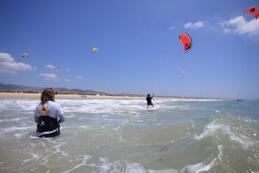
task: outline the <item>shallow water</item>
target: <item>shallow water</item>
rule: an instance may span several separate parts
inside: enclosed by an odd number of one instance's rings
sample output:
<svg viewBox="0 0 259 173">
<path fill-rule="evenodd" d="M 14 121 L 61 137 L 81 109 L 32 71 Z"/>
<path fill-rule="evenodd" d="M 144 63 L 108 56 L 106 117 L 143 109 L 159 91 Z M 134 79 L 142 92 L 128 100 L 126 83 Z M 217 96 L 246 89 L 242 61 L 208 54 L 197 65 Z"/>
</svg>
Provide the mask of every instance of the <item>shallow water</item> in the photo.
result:
<svg viewBox="0 0 259 173">
<path fill-rule="evenodd" d="M 0 172 L 22 172 L 67 173 L 71 172 L 78 173 L 117 173 L 121 172 L 130 173 L 196 173 L 203 172 L 222 173 L 226 172 L 231 173 L 259 173 L 259 101 L 251 101 L 237 102 L 231 101 L 203 100 L 154 100 L 156 108 L 147 110 L 144 100 L 57 100 L 64 110 L 66 120 L 61 126 L 61 136 L 51 139 L 35 138 L 34 133 L 36 126 L 33 120 L 33 111 L 39 100 L 11 100 L 0 100 Z"/>
</svg>

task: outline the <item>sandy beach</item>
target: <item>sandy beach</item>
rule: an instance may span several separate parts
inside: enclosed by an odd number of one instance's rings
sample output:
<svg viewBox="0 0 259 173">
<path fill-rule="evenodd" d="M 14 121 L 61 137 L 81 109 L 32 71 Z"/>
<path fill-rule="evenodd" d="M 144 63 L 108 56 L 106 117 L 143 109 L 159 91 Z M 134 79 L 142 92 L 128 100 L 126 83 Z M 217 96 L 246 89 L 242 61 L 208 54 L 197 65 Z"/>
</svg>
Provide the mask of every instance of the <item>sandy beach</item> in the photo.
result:
<svg viewBox="0 0 259 173">
<path fill-rule="evenodd" d="M 97 95 L 85 95 L 85 97 L 83 98 L 82 95 L 76 94 L 56 94 L 56 99 L 139 99 L 143 99 L 145 97 L 137 96 L 115 96 Z M 4 92 L 0 92 L 0 99 L 9 99 L 16 98 L 33 99 L 40 99 L 40 97 L 41 93 L 26 93 Z"/>
</svg>

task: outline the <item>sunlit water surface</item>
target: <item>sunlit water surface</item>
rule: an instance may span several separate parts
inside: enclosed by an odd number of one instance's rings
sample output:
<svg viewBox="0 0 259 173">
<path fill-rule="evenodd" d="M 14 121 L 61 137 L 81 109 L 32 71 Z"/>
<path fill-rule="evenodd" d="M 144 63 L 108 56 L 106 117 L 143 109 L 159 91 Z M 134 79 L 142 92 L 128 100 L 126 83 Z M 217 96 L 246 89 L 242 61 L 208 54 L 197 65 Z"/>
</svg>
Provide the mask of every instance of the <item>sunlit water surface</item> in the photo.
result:
<svg viewBox="0 0 259 173">
<path fill-rule="evenodd" d="M 33 122 L 33 110 L 39 102 L 38 100 L 20 100 L 12 99 L 6 100 L 0 99 L 0 173 L 22 172 L 27 173 L 31 172 L 46 173 L 164 173 L 197 173 L 201 172 L 224 173 L 259 173 L 259 101 L 245 101 L 241 102 L 212 100 L 178 100 L 174 99 L 162 100 L 154 100 L 155 108 L 147 110 L 145 106 L 145 100 L 56 100 L 63 108 L 66 120 L 61 126 L 61 136 L 50 139 L 37 138 L 34 134 L 37 125 Z"/>
</svg>

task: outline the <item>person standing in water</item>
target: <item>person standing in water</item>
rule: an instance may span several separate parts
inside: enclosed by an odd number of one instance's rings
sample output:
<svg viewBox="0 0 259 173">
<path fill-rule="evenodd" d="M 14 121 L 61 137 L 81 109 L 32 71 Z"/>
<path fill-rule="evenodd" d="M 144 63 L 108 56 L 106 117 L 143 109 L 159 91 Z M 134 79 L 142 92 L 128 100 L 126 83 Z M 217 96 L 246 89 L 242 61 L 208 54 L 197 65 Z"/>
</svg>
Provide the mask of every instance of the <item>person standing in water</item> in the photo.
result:
<svg viewBox="0 0 259 173">
<path fill-rule="evenodd" d="M 34 119 L 37 124 L 36 136 L 40 137 L 54 137 L 60 135 L 60 123 L 61 123 L 65 121 L 61 107 L 58 103 L 55 102 L 55 93 L 54 89 L 50 88 L 47 88 L 42 92 L 41 97 L 41 101 L 40 103 L 36 108 L 34 112 Z"/>
<path fill-rule="evenodd" d="M 146 98 L 147 104 L 147 108 L 149 108 L 149 106 L 155 107 L 154 106 L 152 102 L 153 97 L 149 94 L 148 93 Z"/>
</svg>

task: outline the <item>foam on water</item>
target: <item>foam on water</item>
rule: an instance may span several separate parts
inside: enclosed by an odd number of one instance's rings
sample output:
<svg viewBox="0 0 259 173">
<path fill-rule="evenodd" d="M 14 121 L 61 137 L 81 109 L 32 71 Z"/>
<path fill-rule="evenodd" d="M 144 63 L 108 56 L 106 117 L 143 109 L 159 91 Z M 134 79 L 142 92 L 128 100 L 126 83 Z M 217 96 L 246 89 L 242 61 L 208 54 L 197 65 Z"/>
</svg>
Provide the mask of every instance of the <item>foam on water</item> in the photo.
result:
<svg viewBox="0 0 259 173">
<path fill-rule="evenodd" d="M 40 159 L 40 156 L 34 153 L 29 153 L 32 157 L 28 159 L 23 160 L 22 166 L 23 165 L 24 165 L 29 162 L 33 161 L 37 161 L 36 162 Z"/>
<path fill-rule="evenodd" d="M 29 100 L 23 99 L 25 100 L 0 100 L 1 106 L 0 105 L 0 110 L 11 110 L 28 111 L 33 111 L 38 104 L 39 104 L 39 100 Z"/>
<path fill-rule="evenodd" d="M 184 167 L 181 171 L 182 172 L 194 173 L 207 172 L 214 166 L 216 165 L 216 158 L 215 158 L 208 164 L 203 163 L 203 162 L 192 165 L 188 165 Z"/>
<path fill-rule="evenodd" d="M 0 135 L 3 134 L 12 132 L 21 131 L 27 131 L 28 129 L 32 129 L 36 127 L 34 126 L 29 126 L 21 127 L 11 126 L 13 127 L 1 128 L 0 129 Z"/>
<path fill-rule="evenodd" d="M 241 145 L 243 149 L 248 149 L 254 145 L 258 143 L 258 141 L 252 139 L 239 132 L 234 131 L 230 126 L 225 124 L 221 121 L 217 119 L 215 120 L 214 120 L 206 126 L 201 134 L 197 135 L 194 136 L 194 139 L 197 140 L 201 140 L 208 137 L 216 137 L 221 134 L 228 135 L 230 139 L 231 140 Z"/>
<path fill-rule="evenodd" d="M 223 151 L 223 145 L 218 145 L 217 147 L 219 152 L 218 157 L 219 161 L 221 162 L 222 161 Z"/>
<path fill-rule="evenodd" d="M 178 173 L 178 170 L 174 169 L 155 170 L 149 169 L 145 169 L 144 166 L 138 163 L 133 163 L 129 162 L 119 161 L 109 162 L 107 158 L 100 158 L 99 166 L 98 164 L 97 167 L 97 171 L 95 172 L 102 173 Z"/>
<path fill-rule="evenodd" d="M 86 165 L 88 160 L 92 157 L 88 155 L 84 155 L 86 156 L 83 156 L 83 158 L 82 162 L 75 166 L 71 169 L 65 171 L 62 173 L 68 173 L 72 172 L 77 169 L 81 167 Z"/>
<path fill-rule="evenodd" d="M 183 168 L 179 170 L 173 168 L 169 169 L 153 170 L 155 169 L 146 169 L 142 164 L 138 163 L 131 162 L 125 161 L 109 161 L 109 159 L 105 158 L 99 158 L 99 162 L 96 164 L 91 164 L 89 163 L 92 157 L 87 155 L 88 156 L 84 156 L 83 160 L 78 164 L 71 169 L 65 171 L 62 173 L 68 173 L 73 171 L 83 166 L 95 169 L 95 170 L 97 170 L 92 172 L 105 173 L 195 173 L 206 172 L 208 171 L 217 164 L 217 158 L 214 158 L 211 162 L 207 164 L 203 162 L 191 165 L 187 165 Z"/>
<path fill-rule="evenodd" d="M 97 100 L 91 99 L 93 100 L 58 100 L 64 110 L 65 113 L 84 113 L 101 114 L 99 113 L 118 114 L 126 113 L 131 114 L 137 114 L 142 111 L 146 111 L 146 101 L 144 100 Z M 0 100 L 1 110 L 17 110 L 24 111 L 32 113 L 39 102 L 40 101 L 34 100 Z M 168 103 L 177 102 L 183 102 L 214 101 L 219 101 L 212 99 L 158 99 L 154 100 L 155 106 L 154 110 L 165 110 L 178 109 L 182 110 L 189 109 L 191 108 L 187 105 L 168 105 Z M 69 118 L 75 116 L 70 114 Z"/>
<path fill-rule="evenodd" d="M 137 114 L 142 111 L 146 111 L 146 104 L 145 100 L 72 100 L 74 101 L 68 100 L 60 100 L 60 102 L 65 112 L 76 112 L 87 113 L 98 114 L 102 113 L 115 114 L 120 114 L 124 113 L 129 114 Z M 167 110 L 178 109 L 183 110 L 190 109 L 188 105 L 182 105 L 184 104 L 178 105 L 168 105 L 170 102 L 169 98 L 168 100 L 164 99 L 164 100 L 154 100 L 155 106 L 156 107 L 151 110 Z M 192 100 L 187 100 L 190 101 Z"/>
<path fill-rule="evenodd" d="M 170 98 L 172 99 L 168 99 L 168 101 L 173 102 L 211 102 L 220 101 L 224 101 L 221 99 L 206 99 L 196 98 L 198 99 L 194 98 Z"/>
<path fill-rule="evenodd" d="M 241 113 L 230 109 L 225 102 L 218 102 L 218 100 L 174 99 L 154 100 L 155 108 L 151 110 L 146 110 L 146 100 L 57 100 L 64 110 L 66 121 L 61 126 L 61 136 L 53 139 L 43 139 L 33 136 L 36 126 L 33 120 L 33 112 L 39 100 L 0 100 L 0 172 L 61 172 L 66 173 L 75 172 L 108 173 L 190 173 L 213 172 L 238 172 L 240 165 L 237 159 L 241 159 L 244 172 L 258 172 L 258 161 L 259 156 L 258 145 L 258 134 L 258 120 L 247 117 L 242 117 Z M 239 116 L 226 118 L 232 111 L 237 112 Z M 227 116 L 226 112 L 230 112 Z"/>
<path fill-rule="evenodd" d="M 69 100 L 62 100 L 60 102 L 63 107 L 65 112 L 73 112 L 90 113 L 94 114 L 103 113 L 122 113 L 127 112 L 132 114 L 136 113 L 134 111 L 144 110 L 145 108 L 144 106 L 140 106 L 145 104 L 146 103 L 140 100 L 129 101 L 125 100 L 77 100 L 73 101 Z"/>
<path fill-rule="evenodd" d="M 30 118 L 28 117 L 22 117 L 18 118 L 14 118 L 2 119 L 1 118 L 0 123 L 4 123 L 13 122 L 20 121 Z"/>
</svg>

